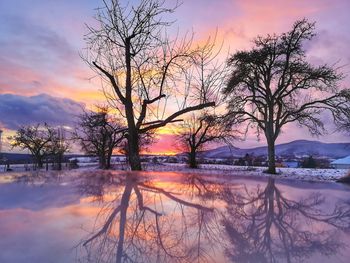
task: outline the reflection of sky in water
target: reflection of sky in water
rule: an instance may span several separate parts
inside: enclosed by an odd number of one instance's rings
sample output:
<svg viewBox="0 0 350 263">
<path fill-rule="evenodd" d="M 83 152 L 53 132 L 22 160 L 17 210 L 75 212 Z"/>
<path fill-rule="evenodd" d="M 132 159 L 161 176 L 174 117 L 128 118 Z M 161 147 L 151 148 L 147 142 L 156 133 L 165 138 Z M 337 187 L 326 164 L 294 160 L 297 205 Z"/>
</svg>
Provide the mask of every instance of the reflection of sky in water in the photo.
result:
<svg viewBox="0 0 350 263">
<path fill-rule="evenodd" d="M 350 255 L 350 251 L 343 245 L 350 244 L 350 237 L 341 228 L 350 227 L 350 187 L 336 184 L 265 180 L 249 180 L 240 178 L 229 181 L 218 178 L 204 176 L 169 173 L 145 173 L 125 181 L 125 174 L 121 176 L 117 173 L 97 172 L 79 175 L 78 171 L 72 175 L 47 181 L 43 178 L 0 183 L 0 262 L 80 262 L 97 262 L 115 262 L 118 257 L 118 244 L 122 252 L 119 257 L 126 262 L 194 262 L 271 262 L 275 256 L 277 261 L 287 262 L 286 256 L 293 262 L 320 262 L 326 258 L 320 252 L 329 254 L 328 262 L 345 262 Z M 288 243 L 288 250 L 281 240 L 288 240 L 286 233 L 290 235 L 294 243 Z M 265 223 L 270 221 L 272 226 L 268 231 Z M 284 203 L 284 207 L 278 212 L 279 202 Z M 333 209 L 341 203 L 341 212 Z M 272 235 L 267 243 L 266 231 Z M 98 232 L 108 225 L 105 231 Z M 110 226 L 106 223 L 112 218 Z M 285 227 L 287 231 L 279 229 Z"/>
</svg>

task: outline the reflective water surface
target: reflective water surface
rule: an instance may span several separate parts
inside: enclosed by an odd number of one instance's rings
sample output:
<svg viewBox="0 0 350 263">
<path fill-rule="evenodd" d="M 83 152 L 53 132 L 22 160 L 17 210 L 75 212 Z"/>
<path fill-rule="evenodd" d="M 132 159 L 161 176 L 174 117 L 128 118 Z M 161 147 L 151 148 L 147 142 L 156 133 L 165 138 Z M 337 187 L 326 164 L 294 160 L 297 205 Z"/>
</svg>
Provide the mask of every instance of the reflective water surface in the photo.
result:
<svg viewBox="0 0 350 263">
<path fill-rule="evenodd" d="M 171 262 L 347 262 L 350 257 L 350 186 L 332 183 L 314 183 L 286 181 L 271 178 L 267 179 L 245 179 L 237 177 L 222 177 L 194 174 L 150 172 L 136 173 L 101 171 L 75 171 L 62 174 L 43 175 L 15 174 L 15 178 L 0 178 L 0 262 Z"/>
</svg>

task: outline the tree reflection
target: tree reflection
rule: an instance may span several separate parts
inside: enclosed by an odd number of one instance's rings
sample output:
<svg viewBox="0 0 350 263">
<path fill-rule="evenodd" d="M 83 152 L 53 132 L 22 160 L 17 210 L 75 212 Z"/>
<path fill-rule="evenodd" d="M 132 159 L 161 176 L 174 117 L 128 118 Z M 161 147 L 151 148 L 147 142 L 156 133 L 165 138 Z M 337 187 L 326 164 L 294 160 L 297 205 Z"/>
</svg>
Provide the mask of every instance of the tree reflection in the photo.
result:
<svg viewBox="0 0 350 263">
<path fill-rule="evenodd" d="M 212 242 L 216 242 L 212 222 L 215 217 L 213 207 L 207 204 L 203 206 L 203 199 L 197 198 L 199 191 L 201 195 L 205 192 L 209 192 L 204 183 L 200 186 L 194 187 L 190 184 L 179 187 L 175 184 L 171 185 L 163 182 L 154 183 L 145 180 L 142 176 L 131 173 L 124 177 L 105 173 L 91 180 L 85 181 L 82 187 L 83 192 L 88 195 L 94 194 L 96 200 L 101 201 L 103 205 L 97 219 L 96 229 L 87 239 L 82 242 L 82 247 L 86 248 L 87 257 L 81 261 L 96 262 L 210 262 L 214 261 L 209 252 L 214 246 Z M 183 198 L 185 193 L 188 198 Z"/>
<path fill-rule="evenodd" d="M 226 255 L 234 262 L 282 262 L 303 261 L 316 253 L 329 256 L 339 253 L 344 245 L 337 236 L 340 230 L 349 231 L 350 227 L 350 209 L 345 205 L 336 205 L 330 213 L 323 212 L 328 209 L 325 205 L 325 196 L 318 194 L 312 194 L 298 201 L 287 198 L 276 185 L 274 179 L 270 178 L 265 189 L 257 188 L 252 191 L 246 188 L 242 191 L 233 192 L 228 189 L 221 195 L 228 205 L 222 221 L 229 239 L 229 244 L 226 250 Z"/>
<path fill-rule="evenodd" d="M 77 186 L 84 197 L 81 201 L 81 207 L 93 212 L 93 218 L 98 213 L 95 224 L 88 227 L 89 232 L 78 247 L 79 262 L 255 262 L 303 262 L 310 258 L 314 260 L 321 255 L 328 256 L 338 256 L 345 248 L 343 232 L 350 233 L 350 211 L 349 202 L 344 196 L 344 203 L 335 204 L 335 198 L 322 193 L 309 194 L 310 189 L 302 193 L 283 190 L 292 188 L 281 187 L 271 178 L 264 187 L 255 187 L 253 180 L 250 184 L 235 184 L 222 178 L 193 174 L 177 174 L 173 177 L 167 178 L 170 174 L 166 173 L 154 177 L 149 173 L 126 173 L 107 171 L 85 172 L 83 177 L 80 172 L 67 177 L 63 176 L 48 180 L 43 176 L 21 177 L 17 182 L 41 187 L 47 184 L 53 187 L 42 187 L 43 191 L 31 190 L 38 187 L 31 187 L 26 195 L 26 199 L 31 199 L 36 203 L 48 197 L 49 202 L 39 203 L 38 207 L 55 207 L 67 201 L 77 203 L 79 196 L 73 187 Z M 55 196 L 61 195 L 60 202 L 55 201 Z M 20 205 L 26 207 L 28 202 Z M 24 191 L 21 186 L 18 191 Z"/>
</svg>

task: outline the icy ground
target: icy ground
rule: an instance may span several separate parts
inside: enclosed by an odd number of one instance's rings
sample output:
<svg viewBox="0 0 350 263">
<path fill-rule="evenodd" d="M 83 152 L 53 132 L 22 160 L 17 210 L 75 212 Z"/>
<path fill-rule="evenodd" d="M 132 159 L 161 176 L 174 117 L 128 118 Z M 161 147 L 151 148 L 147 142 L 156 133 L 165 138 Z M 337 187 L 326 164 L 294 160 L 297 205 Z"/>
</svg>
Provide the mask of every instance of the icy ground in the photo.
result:
<svg viewBox="0 0 350 263">
<path fill-rule="evenodd" d="M 146 171 L 178 171 L 192 173 L 201 173 L 209 175 L 211 174 L 227 176 L 236 176 L 259 177 L 267 177 L 272 176 L 278 178 L 311 181 L 323 181 L 334 182 L 343 177 L 347 176 L 350 172 L 348 169 L 318 169 L 296 168 L 277 168 L 278 174 L 272 175 L 265 173 L 266 167 L 259 167 L 237 166 L 230 165 L 208 164 L 201 164 L 198 169 L 189 169 L 186 164 L 172 163 L 164 163 L 160 164 L 144 163 L 143 166 Z M 98 163 L 94 162 L 89 163 L 79 163 L 79 169 L 88 170 L 93 170 L 98 169 Z M 127 170 L 128 166 L 124 163 L 122 164 L 114 164 L 114 170 Z M 23 165 L 10 165 L 14 172 L 20 172 L 24 171 Z M 4 171 L 3 167 L 0 167 L 0 174 L 7 174 L 9 173 Z M 68 169 L 65 166 L 64 169 Z M 41 170 L 45 172 L 45 169 Z"/>
</svg>

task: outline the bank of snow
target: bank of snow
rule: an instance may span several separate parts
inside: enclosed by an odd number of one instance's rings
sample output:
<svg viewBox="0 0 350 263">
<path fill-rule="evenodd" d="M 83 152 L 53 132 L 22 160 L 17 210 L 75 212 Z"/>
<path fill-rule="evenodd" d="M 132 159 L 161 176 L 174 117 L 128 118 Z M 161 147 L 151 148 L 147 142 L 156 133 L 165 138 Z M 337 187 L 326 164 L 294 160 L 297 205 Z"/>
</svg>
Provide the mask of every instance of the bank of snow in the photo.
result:
<svg viewBox="0 0 350 263">
<path fill-rule="evenodd" d="M 278 174 L 272 175 L 264 173 L 267 167 L 258 167 L 238 166 L 224 165 L 204 164 L 200 165 L 200 169 L 192 169 L 188 168 L 185 164 L 173 164 L 167 163 L 162 165 L 147 165 L 145 170 L 154 171 L 173 171 L 190 172 L 210 174 L 218 174 L 230 176 L 265 176 L 263 177 L 273 176 L 279 178 L 293 179 L 311 181 L 335 181 L 345 176 L 350 172 L 346 169 L 319 169 L 297 168 L 277 168 Z"/>
</svg>

